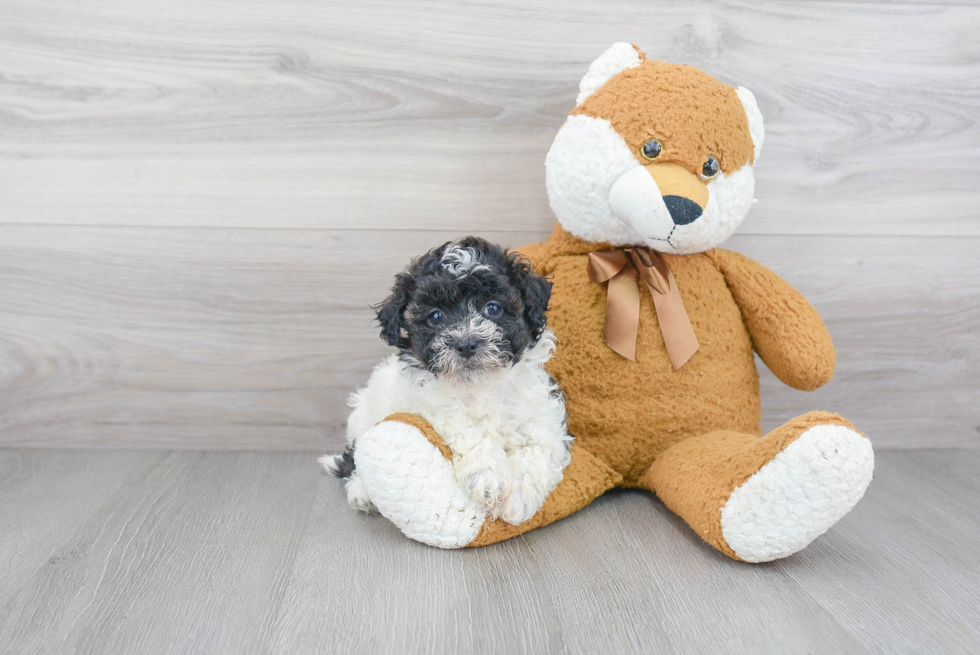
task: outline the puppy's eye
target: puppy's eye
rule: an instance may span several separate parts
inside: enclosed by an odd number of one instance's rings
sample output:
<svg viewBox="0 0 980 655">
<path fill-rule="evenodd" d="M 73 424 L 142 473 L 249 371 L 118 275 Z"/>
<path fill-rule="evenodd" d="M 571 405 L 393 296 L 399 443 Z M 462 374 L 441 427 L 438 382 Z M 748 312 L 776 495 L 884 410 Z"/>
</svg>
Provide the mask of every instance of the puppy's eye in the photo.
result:
<svg viewBox="0 0 980 655">
<path fill-rule="evenodd" d="M 443 313 L 439 310 L 434 310 L 429 313 L 426 319 L 428 324 L 433 327 L 438 325 L 442 322 L 444 317 Z"/>
<path fill-rule="evenodd" d="M 720 165 L 717 159 L 712 156 L 708 156 L 708 157 L 702 168 L 701 177 L 704 180 L 710 180 L 717 176 L 720 171 Z"/>
<path fill-rule="evenodd" d="M 484 310 L 484 314 L 490 318 L 497 318 L 501 316 L 503 312 L 503 308 L 499 303 L 491 301 L 485 306 Z"/>
<path fill-rule="evenodd" d="M 662 153 L 662 145 L 657 139 L 650 139 L 643 144 L 641 151 L 644 158 L 651 161 L 655 160 Z"/>
</svg>

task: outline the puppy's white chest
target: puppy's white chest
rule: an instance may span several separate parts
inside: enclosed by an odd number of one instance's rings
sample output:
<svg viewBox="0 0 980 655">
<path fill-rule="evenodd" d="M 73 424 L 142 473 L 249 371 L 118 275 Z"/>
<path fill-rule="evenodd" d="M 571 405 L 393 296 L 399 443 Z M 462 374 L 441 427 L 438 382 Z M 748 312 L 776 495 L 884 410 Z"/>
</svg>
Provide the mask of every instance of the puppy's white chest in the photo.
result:
<svg viewBox="0 0 980 655">
<path fill-rule="evenodd" d="M 450 411 L 434 411 L 426 417 L 451 448 L 463 441 L 468 442 L 477 439 L 488 439 L 507 449 L 513 446 L 514 438 L 518 433 L 523 422 L 513 408 L 502 402 L 498 395 L 482 391 L 452 394 L 453 400 Z"/>
</svg>

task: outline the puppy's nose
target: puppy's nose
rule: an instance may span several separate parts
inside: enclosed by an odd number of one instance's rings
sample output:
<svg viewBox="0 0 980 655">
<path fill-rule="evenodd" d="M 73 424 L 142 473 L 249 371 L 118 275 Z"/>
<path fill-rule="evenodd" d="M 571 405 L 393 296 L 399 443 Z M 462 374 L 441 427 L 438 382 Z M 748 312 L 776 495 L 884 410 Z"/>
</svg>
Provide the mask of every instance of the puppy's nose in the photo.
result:
<svg viewBox="0 0 980 655">
<path fill-rule="evenodd" d="M 478 348 L 478 344 L 476 340 L 471 338 L 464 338 L 457 341 L 455 345 L 457 351 L 460 357 L 464 359 L 468 359 L 474 355 Z"/>
</svg>

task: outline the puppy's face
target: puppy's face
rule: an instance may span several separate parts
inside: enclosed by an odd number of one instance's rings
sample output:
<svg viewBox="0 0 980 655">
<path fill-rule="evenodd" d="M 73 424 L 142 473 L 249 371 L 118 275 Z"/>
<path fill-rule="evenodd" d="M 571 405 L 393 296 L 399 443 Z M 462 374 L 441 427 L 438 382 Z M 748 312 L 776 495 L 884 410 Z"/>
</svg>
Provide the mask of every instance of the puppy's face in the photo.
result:
<svg viewBox="0 0 980 655">
<path fill-rule="evenodd" d="M 543 330 L 551 286 L 547 280 L 531 273 L 529 264 L 517 255 L 476 237 L 467 237 L 459 241 L 448 243 L 415 260 L 404 273 L 398 275 L 390 297 L 377 308 L 383 339 L 410 355 L 436 376 L 457 385 L 465 385 L 485 380 L 519 360 L 526 348 L 535 342 Z"/>
</svg>

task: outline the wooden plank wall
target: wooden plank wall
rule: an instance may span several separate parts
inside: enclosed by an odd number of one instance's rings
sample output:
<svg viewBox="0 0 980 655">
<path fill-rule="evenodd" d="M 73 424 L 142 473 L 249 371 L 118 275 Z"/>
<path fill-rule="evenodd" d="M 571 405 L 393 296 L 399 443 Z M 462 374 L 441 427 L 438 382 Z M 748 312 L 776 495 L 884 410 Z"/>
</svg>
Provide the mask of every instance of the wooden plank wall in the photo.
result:
<svg viewBox="0 0 980 655">
<path fill-rule="evenodd" d="M 809 395 L 788 389 L 762 370 L 766 427 L 813 407 L 840 411 L 869 433 L 877 447 L 980 446 L 980 11 L 973 2 L 667 1 L 497 0 L 494 4 L 347 0 L 56 1 L 0 0 L 0 445 L 149 446 L 331 449 L 340 446 L 345 397 L 386 351 L 370 324 L 369 304 L 381 299 L 393 273 L 411 256 L 454 236 L 476 232 L 512 246 L 543 238 L 554 224 L 544 189 L 543 158 L 590 61 L 616 40 L 633 41 L 654 58 L 689 63 L 755 92 L 767 122 L 767 142 L 757 169 L 759 203 L 728 246 L 763 261 L 807 294 L 825 317 L 838 346 L 838 377 L 824 389 Z"/>
</svg>

